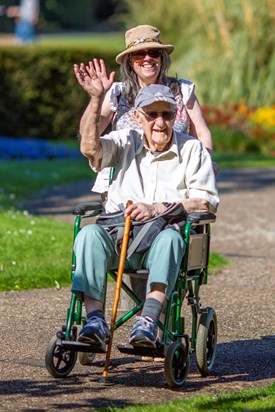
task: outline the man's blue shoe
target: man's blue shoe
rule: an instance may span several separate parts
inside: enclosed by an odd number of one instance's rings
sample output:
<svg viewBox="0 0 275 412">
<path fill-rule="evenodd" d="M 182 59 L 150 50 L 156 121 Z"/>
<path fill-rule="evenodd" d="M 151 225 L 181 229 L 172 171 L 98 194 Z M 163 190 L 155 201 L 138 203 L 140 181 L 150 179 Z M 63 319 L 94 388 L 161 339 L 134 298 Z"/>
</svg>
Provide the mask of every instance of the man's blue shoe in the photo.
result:
<svg viewBox="0 0 275 412">
<path fill-rule="evenodd" d="M 130 344 L 134 346 L 141 346 L 145 347 L 156 348 L 156 340 L 158 331 L 158 327 L 156 323 L 154 323 L 150 317 L 137 316 L 132 331 L 129 341 Z"/>
<path fill-rule="evenodd" d="M 106 343 L 108 343 L 110 335 L 110 331 L 105 319 L 97 316 L 93 316 L 88 318 L 86 324 L 80 332 L 79 334 L 78 341 L 84 343 L 89 344 L 94 347 L 100 351 L 105 351 L 106 347 Z"/>
</svg>

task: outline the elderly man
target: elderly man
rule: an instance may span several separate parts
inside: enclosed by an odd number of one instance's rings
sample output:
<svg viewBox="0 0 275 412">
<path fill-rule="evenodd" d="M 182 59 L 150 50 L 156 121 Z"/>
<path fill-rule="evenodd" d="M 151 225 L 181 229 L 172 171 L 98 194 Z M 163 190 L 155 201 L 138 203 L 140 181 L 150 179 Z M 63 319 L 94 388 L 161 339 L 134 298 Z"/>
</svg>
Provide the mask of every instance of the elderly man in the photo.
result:
<svg viewBox="0 0 275 412">
<path fill-rule="evenodd" d="M 92 72 L 89 79 L 92 98 L 92 106 L 81 140 L 81 151 L 89 160 L 90 165 L 95 171 L 108 167 L 115 167 L 115 174 L 109 192 L 106 208 L 107 212 L 117 211 L 123 208 L 129 198 L 134 204 L 126 208 L 125 216 L 131 215 L 131 220 L 146 221 L 165 211 L 168 202 L 181 202 L 186 212 L 199 211 L 208 211 L 215 212 L 219 202 L 210 155 L 198 140 L 189 136 L 176 133 L 172 129 L 176 114 L 176 102 L 169 88 L 162 85 L 151 85 L 140 89 L 135 101 L 135 117 L 141 128 L 140 132 L 128 129 L 112 132 L 102 137 L 99 136 L 98 124 L 104 91 L 102 84 L 96 73 Z M 97 224 L 85 226 L 78 234 L 74 246 L 76 257 L 76 269 L 72 287 L 73 291 L 82 294 L 87 312 L 87 324 L 80 332 L 78 340 L 101 348 L 105 347 L 109 337 L 109 328 L 104 318 L 103 307 L 106 276 L 107 271 L 117 268 L 119 258 L 115 252 L 114 243 L 108 232 Z M 135 346 L 155 347 L 157 335 L 157 322 L 160 316 L 164 302 L 169 296 L 176 282 L 185 248 L 182 237 L 176 230 L 166 229 L 157 236 L 149 249 L 144 253 L 134 253 L 125 263 L 125 268 L 136 269 L 145 268 L 149 270 L 145 303 L 141 315 L 136 317 L 129 343 Z"/>
</svg>

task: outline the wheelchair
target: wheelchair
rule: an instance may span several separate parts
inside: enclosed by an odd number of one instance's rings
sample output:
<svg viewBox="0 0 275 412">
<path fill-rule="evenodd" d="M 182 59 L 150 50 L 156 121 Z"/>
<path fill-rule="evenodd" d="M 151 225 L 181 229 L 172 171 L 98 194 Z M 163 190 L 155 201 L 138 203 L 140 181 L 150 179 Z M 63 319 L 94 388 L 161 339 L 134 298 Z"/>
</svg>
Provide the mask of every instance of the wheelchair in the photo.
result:
<svg viewBox="0 0 275 412">
<path fill-rule="evenodd" d="M 215 215 L 211 213 L 190 213 L 184 223 L 183 236 L 186 246 L 186 250 L 176 284 L 166 305 L 163 323 L 159 321 L 158 326 L 162 333 L 162 338 L 157 343 L 156 348 L 136 347 L 129 345 L 117 345 L 118 350 L 123 354 L 154 358 L 164 358 L 164 376 L 166 384 L 171 388 L 177 388 L 185 384 L 188 375 L 190 364 L 190 354 L 195 353 L 197 371 L 203 377 L 207 376 L 213 368 L 216 353 L 217 339 L 217 319 L 215 311 L 212 307 L 203 307 L 200 302 L 199 292 L 201 285 L 207 284 L 210 241 L 210 229 L 211 223 L 215 222 Z M 67 321 L 50 341 L 45 354 L 45 362 L 48 372 L 55 378 L 65 378 L 73 369 L 78 357 L 81 365 L 92 365 L 96 354 L 95 349 L 88 344 L 77 341 L 78 326 L 83 327 L 87 319 L 82 313 L 83 303 L 80 297 L 73 293 L 67 313 Z M 104 211 L 103 203 L 98 201 L 77 205 L 72 213 L 76 216 L 74 227 L 74 240 L 83 225 L 84 219 L 97 216 Z M 114 331 L 134 316 L 140 312 L 144 304 L 144 299 L 122 280 L 122 288 L 133 302 L 134 307 L 115 321 Z M 191 322 L 189 326 L 190 332 L 186 334 L 186 318 L 183 314 L 182 306 L 185 299 L 191 308 Z M 133 273 L 126 273 L 132 278 L 146 281 L 147 271 L 141 270 Z M 71 278 L 73 279 L 76 263 L 76 258 L 73 252 Z M 117 280 L 117 272 L 113 271 L 108 273 L 113 279 Z"/>
</svg>

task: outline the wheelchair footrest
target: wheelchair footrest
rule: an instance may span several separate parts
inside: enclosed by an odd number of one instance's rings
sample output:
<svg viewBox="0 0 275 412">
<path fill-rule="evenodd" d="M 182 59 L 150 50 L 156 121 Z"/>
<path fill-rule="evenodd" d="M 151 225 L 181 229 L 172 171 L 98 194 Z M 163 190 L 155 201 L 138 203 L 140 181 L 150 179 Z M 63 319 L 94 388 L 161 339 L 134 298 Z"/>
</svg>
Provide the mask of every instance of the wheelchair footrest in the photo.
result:
<svg viewBox="0 0 275 412">
<path fill-rule="evenodd" d="M 84 343 L 75 341 L 68 341 L 62 340 L 61 342 L 61 346 L 66 349 L 70 350 L 74 352 L 78 352 L 97 353 L 106 353 L 106 350 L 103 350 L 99 347 L 94 346 L 89 344 Z"/>
<path fill-rule="evenodd" d="M 140 347 L 135 347 L 131 345 L 118 345 L 117 347 L 120 352 L 132 355 L 135 355 L 147 357 L 154 357 L 163 358 L 165 357 L 164 352 L 164 347 L 163 345 L 159 345 L 158 344 L 156 348 L 151 348 L 139 346 Z"/>
</svg>

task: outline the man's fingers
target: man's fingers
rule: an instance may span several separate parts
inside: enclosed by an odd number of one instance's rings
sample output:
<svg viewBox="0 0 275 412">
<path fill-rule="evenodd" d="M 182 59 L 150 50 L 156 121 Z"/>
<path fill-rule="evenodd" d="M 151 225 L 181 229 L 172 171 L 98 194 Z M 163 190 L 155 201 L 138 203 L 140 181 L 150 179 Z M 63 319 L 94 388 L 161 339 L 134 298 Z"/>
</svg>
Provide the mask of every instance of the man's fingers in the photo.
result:
<svg viewBox="0 0 275 412">
<path fill-rule="evenodd" d="M 107 75 L 105 63 L 103 59 L 101 59 L 99 60 L 100 66 L 100 70 L 103 76 L 107 77 Z"/>
<path fill-rule="evenodd" d="M 102 69 L 101 71 L 101 65 L 99 63 L 98 59 L 93 59 L 93 65 L 96 72 L 101 73 Z"/>
<path fill-rule="evenodd" d="M 114 71 L 110 73 L 109 79 L 113 84 L 115 77 L 115 71 Z"/>
<path fill-rule="evenodd" d="M 94 79 L 98 78 L 98 76 L 95 69 L 92 67 L 86 66 L 86 69 L 91 78 Z"/>
</svg>

